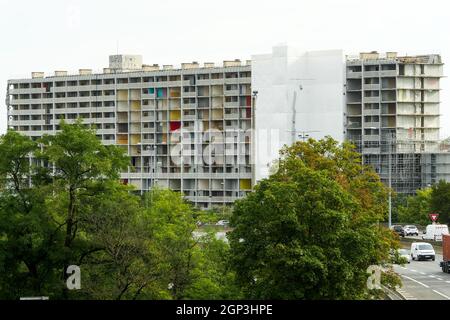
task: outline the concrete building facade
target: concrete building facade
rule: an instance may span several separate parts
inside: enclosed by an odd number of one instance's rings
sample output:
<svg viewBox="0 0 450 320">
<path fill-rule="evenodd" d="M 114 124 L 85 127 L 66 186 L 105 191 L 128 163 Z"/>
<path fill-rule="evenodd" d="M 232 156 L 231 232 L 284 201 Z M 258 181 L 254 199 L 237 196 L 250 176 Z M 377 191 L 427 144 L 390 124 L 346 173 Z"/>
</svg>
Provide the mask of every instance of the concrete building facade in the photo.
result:
<svg viewBox="0 0 450 320">
<path fill-rule="evenodd" d="M 249 193 L 256 182 L 267 177 L 281 147 L 309 137 L 319 139 L 328 135 L 339 141 L 349 140 L 355 143 L 366 164 L 372 165 L 387 185 L 391 173 L 391 185 L 397 192 L 409 194 L 440 179 L 450 180 L 450 155 L 439 148 L 439 80 L 443 73 L 443 66 L 439 55 L 399 57 L 394 53 L 383 55 L 373 52 L 345 58 L 342 50 L 310 51 L 296 49 L 286 46 L 277 46 L 268 54 L 252 55 L 252 61 L 231 60 L 217 66 L 212 63 L 183 63 L 178 69 L 171 65 L 145 65 L 139 55 L 110 55 L 109 66 L 98 74 L 89 69 L 80 69 L 78 75 L 70 75 L 65 71 L 55 71 L 54 75 L 48 76 L 41 72 L 33 72 L 31 78 L 9 80 L 7 90 L 8 126 L 36 140 L 44 134 L 56 134 L 62 119 L 70 123 L 81 117 L 86 126 L 95 129 L 103 144 L 112 144 L 123 148 L 131 157 L 130 168 L 120 176 L 124 183 L 133 185 L 139 193 L 158 185 L 182 192 L 186 198 L 201 208 L 230 204 Z"/>
<path fill-rule="evenodd" d="M 335 99 L 343 97 L 344 72 L 342 50 L 309 52 L 290 49 L 286 46 L 277 46 L 271 54 L 254 56 L 252 61 L 226 60 L 220 67 L 208 62 L 201 66 L 196 62 L 184 63 L 177 69 L 170 65 L 143 65 L 141 56 L 131 55 L 110 56 L 108 68 L 104 68 L 103 73 L 93 73 L 88 69 L 81 69 L 78 75 L 69 75 L 64 71 L 56 71 L 54 75 L 46 77 L 43 72 L 33 72 L 31 79 L 8 80 L 7 104 L 8 108 L 8 126 L 34 139 L 46 134 L 56 134 L 62 119 L 70 123 L 81 117 L 88 127 L 95 128 L 99 139 L 105 144 L 119 145 L 131 156 L 130 169 L 122 174 L 122 180 L 142 192 L 158 185 L 182 192 L 188 200 L 203 208 L 229 204 L 244 196 L 258 180 L 268 176 L 271 161 L 277 158 L 279 150 L 284 144 L 290 144 L 297 139 L 299 132 L 317 129 L 310 135 L 318 139 L 328 134 L 343 140 L 343 102 Z M 328 129 L 321 130 L 325 122 Z"/>
<path fill-rule="evenodd" d="M 86 125 L 96 129 L 98 138 L 105 144 L 114 144 L 124 149 L 131 157 L 130 169 L 122 174 L 123 182 L 135 186 L 138 191 L 147 190 L 156 185 L 183 192 L 188 200 L 202 207 L 230 203 L 250 192 L 252 175 L 250 163 L 250 135 L 245 132 L 251 128 L 251 64 L 238 61 L 225 61 L 222 66 L 216 67 L 210 63 L 201 66 L 196 62 L 182 64 L 181 68 L 175 69 L 171 66 L 142 66 L 142 58 L 138 56 L 112 56 L 109 65 L 102 74 L 93 74 L 88 70 L 80 70 L 79 75 L 69 75 L 62 71 L 55 72 L 54 76 L 44 77 L 44 73 L 33 73 L 32 78 L 8 81 L 7 103 L 8 107 L 8 126 L 34 139 L 46 134 L 54 134 L 58 131 L 61 118 L 70 123 L 81 117 Z"/>
<path fill-rule="evenodd" d="M 395 52 L 389 52 L 382 56 L 378 52 L 362 53 L 357 58 L 347 57 L 346 66 L 346 137 L 357 145 L 358 151 L 362 153 L 364 162 L 373 166 L 383 180 L 387 185 L 390 177 L 392 187 L 399 193 L 412 193 L 426 184 L 433 179 L 427 173 L 431 169 L 425 166 L 430 163 L 427 159 L 433 157 L 431 154 L 439 153 L 439 137 L 440 79 L 443 75 L 443 64 L 439 55 L 431 55 L 399 57 Z"/>
</svg>

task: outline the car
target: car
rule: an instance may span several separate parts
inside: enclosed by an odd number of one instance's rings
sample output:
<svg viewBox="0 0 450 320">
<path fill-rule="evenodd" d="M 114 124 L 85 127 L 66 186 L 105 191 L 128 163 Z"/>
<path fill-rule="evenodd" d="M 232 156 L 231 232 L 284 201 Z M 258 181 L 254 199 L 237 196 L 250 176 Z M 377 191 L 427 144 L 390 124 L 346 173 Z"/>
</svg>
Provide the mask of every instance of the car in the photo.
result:
<svg viewBox="0 0 450 320">
<path fill-rule="evenodd" d="M 399 236 L 404 237 L 405 235 L 405 233 L 403 227 L 400 225 L 394 225 L 391 227 L 392 231 L 393 231 L 399 235 Z"/>
<path fill-rule="evenodd" d="M 419 235 L 419 232 L 416 226 L 414 225 L 407 225 L 403 227 L 405 235 L 406 236 L 414 235 L 417 236 Z"/>
<path fill-rule="evenodd" d="M 435 255 L 436 255 L 433 247 L 431 244 L 424 242 L 413 242 L 411 245 L 410 255 L 412 260 L 419 260 L 417 261 L 430 259 L 435 262 Z"/>
<path fill-rule="evenodd" d="M 408 262 L 406 263 L 410 263 L 411 259 L 410 251 L 407 249 L 398 249 L 398 253 L 399 257 L 405 258 L 404 259 Z"/>
<path fill-rule="evenodd" d="M 229 225 L 229 221 L 227 220 L 220 220 L 215 224 L 218 226 L 227 226 Z"/>
<path fill-rule="evenodd" d="M 426 226 L 426 232 L 422 237 L 422 239 L 425 240 L 442 241 L 442 235 L 449 234 L 449 230 L 447 225 L 445 224 L 431 224 Z"/>
</svg>

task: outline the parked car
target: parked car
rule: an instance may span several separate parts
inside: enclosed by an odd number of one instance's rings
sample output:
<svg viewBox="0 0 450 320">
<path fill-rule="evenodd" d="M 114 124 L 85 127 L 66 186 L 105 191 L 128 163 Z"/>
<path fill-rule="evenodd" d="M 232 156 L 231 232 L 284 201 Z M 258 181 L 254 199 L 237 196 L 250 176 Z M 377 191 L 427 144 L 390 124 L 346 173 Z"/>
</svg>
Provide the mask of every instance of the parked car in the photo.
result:
<svg viewBox="0 0 450 320">
<path fill-rule="evenodd" d="M 408 263 L 410 263 L 411 258 L 410 251 L 407 249 L 398 249 L 398 253 L 400 257 L 404 258 L 407 262 Z"/>
<path fill-rule="evenodd" d="M 413 260 L 419 260 L 417 261 L 430 259 L 435 262 L 435 252 L 433 247 L 431 244 L 423 242 L 415 242 L 411 244 L 411 249 L 410 253 L 412 261 Z"/>
<path fill-rule="evenodd" d="M 418 236 L 419 234 L 418 228 L 414 225 L 407 225 L 403 227 L 405 235 L 406 236 L 408 236 L 413 235 Z"/>
<path fill-rule="evenodd" d="M 227 226 L 229 225 L 229 221 L 227 220 L 220 220 L 215 224 L 218 226 Z"/>
<path fill-rule="evenodd" d="M 442 241 L 442 235 L 449 234 L 449 230 L 447 225 L 443 224 L 431 224 L 426 226 L 426 233 L 422 236 L 422 240 L 423 239 L 438 241 Z"/>
<path fill-rule="evenodd" d="M 400 236 L 403 237 L 405 236 L 404 228 L 400 225 L 394 225 L 391 227 L 391 231 L 392 230 Z"/>
</svg>

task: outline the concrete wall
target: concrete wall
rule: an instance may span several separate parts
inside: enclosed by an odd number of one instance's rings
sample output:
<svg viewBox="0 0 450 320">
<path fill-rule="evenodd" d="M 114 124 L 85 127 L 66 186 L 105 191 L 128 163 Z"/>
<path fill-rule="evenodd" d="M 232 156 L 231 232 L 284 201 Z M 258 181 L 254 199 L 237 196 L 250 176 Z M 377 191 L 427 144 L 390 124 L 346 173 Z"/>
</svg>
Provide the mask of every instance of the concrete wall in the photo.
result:
<svg viewBox="0 0 450 320">
<path fill-rule="evenodd" d="M 269 175 L 270 164 L 278 158 L 278 151 L 285 144 L 290 145 L 299 139 L 298 135 L 303 131 L 319 131 L 307 133 L 312 137 L 318 139 L 328 135 L 340 141 L 344 139 L 344 58 L 342 50 L 316 51 L 304 51 L 284 46 L 273 47 L 272 53 L 252 56 L 252 91 L 258 91 L 256 102 L 255 122 L 256 134 L 256 153 L 255 176 L 257 181 Z"/>
<path fill-rule="evenodd" d="M 138 70 L 142 68 L 142 56 L 140 55 L 110 55 L 109 58 L 109 68 L 112 69 Z"/>
</svg>

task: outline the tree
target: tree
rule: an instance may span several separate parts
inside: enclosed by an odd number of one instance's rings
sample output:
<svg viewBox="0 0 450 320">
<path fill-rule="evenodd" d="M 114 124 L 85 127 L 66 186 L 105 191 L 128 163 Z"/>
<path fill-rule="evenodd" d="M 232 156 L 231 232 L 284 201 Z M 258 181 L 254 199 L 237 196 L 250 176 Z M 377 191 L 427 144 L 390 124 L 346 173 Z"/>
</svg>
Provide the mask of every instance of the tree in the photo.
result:
<svg viewBox="0 0 450 320">
<path fill-rule="evenodd" d="M 235 273 L 230 265 L 231 253 L 229 245 L 225 242 L 216 238 L 215 232 L 208 232 L 199 240 L 200 258 L 198 264 L 193 271 L 193 280 L 190 285 L 186 288 L 184 296 L 187 299 L 192 299 L 196 300 L 205 299 L 242 299 L 242 293 L 235 280 Z"/>
<path fill-rule="evenodd" d="M 65 246 L 70 248 L 72 243 L 76 236 L 77 222 L 77 206 L 79 205 L 80 197 L 87 196 L 94 190 L 98 192 L 101 187 L 103 182 L 118 179 L 120 171 L 128 166 L 129 160 L 122 149 L 115 146 L 106 146 L 102 145 L 100 140 L 95 136 L 95 131 L 85 129 L 80 118 L 76 123 L 71 125 L 67 124 L 63 121 L 60 123 L 61 131 L 55 135 L 46 135 L 40 141 L 43 151 L 37 153 L 39 159 L 43 160 L 50 164 L 49 173 L 57 186 L 62 190 L 66 191 L 68 199 L 67 206 L 67 213 L 65 221 L 66 231 Z"/>
<path fill-rule="evenodd" d="M 390 249 L 398 246 L 393 233 L 377 224 L 386 218 L 387 190 L 372 169 L 361 165 L 360 155 L 354 151 L 354 147 L 347 143 L 340 145 L 330 138 L 317 141 L 299 142 L 281 151 L 278 171 L 257 184 L 253 193 L 236 203 L 231 223 L 234 228 L 230 236 L 232 262 L 237 274 L 237 279 L 247 298 L 278 299 L 356 299 L 369 297 L 371 293 L 366 289 L 367 267 L 388 261 Z"/>
<path fill-rule="evenodd" d="M 36 143 L 12 130 L 0 138 L 0 246 L 0 299 L 16 299 L 22 296 L 48 296 L 52 299 L 194 299 L 231 298 L 240 297 L 240 291 L 234 282 L 234 272 L 229 268 L 230 250 L 227 244 L 209 235 L 200 239 L 193 239 L 197 219 L 207 217 L 183 199 L 180 193 L 156 188 L 142 197 L 134 194 L 132 188 L 119 183 L 119 174 L 128 164 L 128 158 L 120 148 L 105 146 L 96 138 L 94 131 L 84 128 L 80 120 L 72 125 L 61 123 L 61 131 L 53 136 L 45 136 Z M 82 289 L 68 292 L 65 286 L 66 267 L 71 264 L 81 267 Z M 29 155 L 35 156 L 35 166 L 30 165 Z"/>
<path fill-rule="evenodd" d="M 28 157 L 37 150 L 37 144 L 27 137 L 23 136 L 9 129 L 6 134 L 0 137 L 0 269 L 0 299 L 14 299 L 21 296 L 37 293 L 45 294 L 55 291 L 58 275 L 53 269 L 53 263 L 58 263 L 60 256 L 54 251 L 61 242 L 61 236 L 51 218 L 46 213 L 44 200 L 49 191 L 45 188 L 37 189 L 31 188 L 32 168 Z"/>
<path fill-rule="evenodd" d="M 442 180 L 436 184 L 432 186 L 432 190 L 431 194 L 430 205 L 431 211 L 439 214 L 439 221 L 446 224 L 450 224 L 449 214 L 450 212 L 450 183 Z"/>
<path fill-rule="evenodd" d="M 63 121 L 59 124 L 62 130 L 55 135 L 46 135 L 40 140 L 41 150 L 35 153 L 38 159 L 48 164 L 45 182 L 52 180 L 53 196 L 47 201 L 55 206 L 54 214 L 57 218 L 60 227 L 65 226 L 64 250 L 66 255 L 62 273 L 65 278 L 65 271 L 70 264 L 78 260 L 78 256 L 85 255 L 84 251 L 92 250 L 79 231 L 79 209 L 84 200 L 90 197 L 101 196 L 104 191 L 104 185 L 119 178 L 119 172 L 128 166 L 129 159 L 121 148 L 114 146 L 104 146 L 96 136 L 94 130 L 85 129 L 80 118 L 71 126 Z M 64 211 L 64 214 L 57 214 Z M 46 173 L 41 173 L 44 177 Z"/>
<path fill-rule="evenodd" d="M 89 242 L 85 231 L 80 228 L 80 207 L 88 199 L 102 195 L 107 185 L 118 178 L 120 170 L 126 165 L 128 159 L 120 148 L 103 146 L 92 131 L 85 129 L 79 120 L 74 126 L 61 123 L 62 131 L 53 136 L 47 136 L 40 140 L 38 144 L 11 130 L 0 139 L 0 151 L 2 155 L 0 159 L 0 272 L 0 295 L 5 298 L 17 298 L 24 295 L 47 295 L 53 298 L 67 297 L 64 280 L 66 267 L 79 261 L 80 257 L 90 252 L 93 245 Z M 33 154 L 38 160 L 38 166 L 31 166 L 29 158 Z"/>
<path fill-rule="evenodd" d="M 405 206 L 400 206 L 398 210 L 399 216 L 399 222 L 406 223 L 423 225 L 427 225 L 430 221 L 428 215 L 431 211 L 431 202 L 433 189 L 429 188 L 425 188 L 427 189 L 417 190 L 416 195 L 407 197 L 406 204 Z"/>
<path fill-rule="evenodd" d="M 157 282 L 161 275 L 158 266 L 158 261 L 151 253 L 149 248 L 153 246 L 152 238 L 148 231 L 148 220 L 145 216 L 140 197 L 134 195 L 130 192 L 130 188 L 115 182 L 105 186 L 105 192 L 98 196 L 89 198 L 81 206 L 79 228 L 84 231 L 92 249 L 84 254 L 77 263 L 83 272 L 83 287 L 81 293 L 81 298 L 98 299 L 138 299 L 145 293 L 146 298 L 160 298 L 159 292 L 162 286 Z"/>
<path fill-rule="evenodd" d="M 145 214 L 148 220 L 148 233 L 152 238 L 155 244 L 151 248 L 152 254 L 159 257 L 159 267 L 165 276 L 165 284 L 169 290 L 172 299 L 183 299 L 185 289 L 190 285 L 193 280 L 193 275 L 192 271 L 198 263 L 200 255 L 197 245 L 197 241 L 193 238 L 193 233 L 196 228 L 196 221 L 194 218 L 194 210 L 192 206 L 184 200 L 181 194 L 167 189 L 154 188 L 145 195 L 144 202 L 146 207 Z"/>
</svg>

